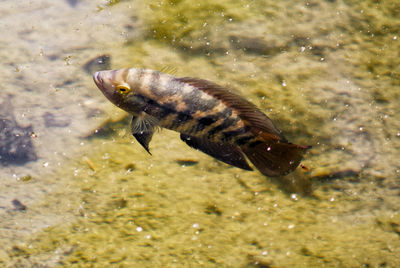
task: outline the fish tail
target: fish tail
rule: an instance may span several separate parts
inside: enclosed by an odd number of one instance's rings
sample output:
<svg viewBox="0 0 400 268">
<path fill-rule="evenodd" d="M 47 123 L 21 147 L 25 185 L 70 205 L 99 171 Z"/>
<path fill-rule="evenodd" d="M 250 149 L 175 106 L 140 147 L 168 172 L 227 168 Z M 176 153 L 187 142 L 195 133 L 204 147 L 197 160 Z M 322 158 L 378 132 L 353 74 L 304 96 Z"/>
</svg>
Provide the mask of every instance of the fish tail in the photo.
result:
<svg viewBox="0 0 400 268">
<path fill-rule="evenodd" d="M 269 133 L 261 132 L 255 142 L 254 142 L 240 146 L 242 150 L 248 158 L 262 174 L 270 177 L 283 176 L 293 171 L 299 165 L 305 151 L 312 146 L 302 146 L 287 142 Z"/>
</svg>

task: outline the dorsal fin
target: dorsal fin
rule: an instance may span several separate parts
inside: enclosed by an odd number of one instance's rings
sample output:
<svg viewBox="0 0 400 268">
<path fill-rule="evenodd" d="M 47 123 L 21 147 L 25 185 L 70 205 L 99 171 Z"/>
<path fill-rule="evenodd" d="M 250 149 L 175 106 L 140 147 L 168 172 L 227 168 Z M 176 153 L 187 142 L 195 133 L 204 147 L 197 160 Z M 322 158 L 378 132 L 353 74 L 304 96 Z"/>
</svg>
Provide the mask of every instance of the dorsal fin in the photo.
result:
<svg viewBox="0 0 400 268">
<path fill-rule="evenodd" d="M 280 130 L 278 130 L 270 119 L 253 104 L 242 97 L 234 93 L 229 89 L 223 87 L 210 81 L 196 78 L 188 77 L 178 78 L 178 80 L 182 82 L 187 83 L 199 89 L 216 98 L 224 103 L 229 107 L 235 110 L 239 115 L 246 125 L 250 126 L 252 130 L 256 135 L 260 132 L 264 132 L 272 134 L 270 138 L 281 140 L 285 142 L 287 141 L 283 135 Z"/>
<path fill-rule="evenodd" d="M 165 73 L 170 75 L 175 76 L 177 72 L 177 68 L 173 66 L 169 65 L 167 65 L 163 67 L 160 70 L 160 72 Z"/>
</svg>

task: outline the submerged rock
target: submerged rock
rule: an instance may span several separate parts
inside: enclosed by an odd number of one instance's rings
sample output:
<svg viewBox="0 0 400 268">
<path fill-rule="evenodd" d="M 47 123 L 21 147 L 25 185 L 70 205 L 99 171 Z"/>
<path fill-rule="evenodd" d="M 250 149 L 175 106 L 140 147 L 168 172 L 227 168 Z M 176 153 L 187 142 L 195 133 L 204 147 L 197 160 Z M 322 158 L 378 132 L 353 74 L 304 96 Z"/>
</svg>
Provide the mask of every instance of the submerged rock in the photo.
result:
<svg viewBox="0 0 400 268">
<path fill-rule="evenodd" d="M 66 127 L 70 125 L 71 121 L 71 120 L 69 117 L 65 116 L 62 114 L 55 114 L 48 112 L 46 112 L 43 116 L 43 117 L 45 124 L 46 127 Z"/>
<path fill-rule="evenodd" d="M 18 124 L 13 114 L 13 108 L 11 102 L 9 97 L 0 106 L 0 164 L 23 164 L 29 161 L 33 161 L 37 159 L 37 158 L 31 139 L 31 133 L 33 133 L 32 126 L 23 127 Z"/>
<path fill-rule="evenodd" d="M 71 7 L 75 7 L 77 5 L 78 1 L 79 0 L 66 0 L 66 1 Z"/>
<path fill-rule="evenodd" d="M 91 59 L 87 62 L 84 64 L 83 68 L 88 74 L 92 74 L 98 71 L 111 69 L 110 68 L 111 64 L 111 57 L 108 55 L 102 55 L 95 58 Z"/>
</svg>

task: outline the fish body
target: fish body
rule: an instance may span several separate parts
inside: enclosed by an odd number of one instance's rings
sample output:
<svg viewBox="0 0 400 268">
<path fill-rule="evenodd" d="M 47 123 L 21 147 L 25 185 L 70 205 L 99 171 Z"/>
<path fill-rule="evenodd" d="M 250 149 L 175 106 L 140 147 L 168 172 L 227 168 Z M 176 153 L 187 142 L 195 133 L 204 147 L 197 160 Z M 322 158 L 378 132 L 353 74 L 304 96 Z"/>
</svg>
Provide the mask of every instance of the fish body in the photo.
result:
<svg viewBox="0 0 400 268">
<path fill-rule="evenodd" d="M 296 145 L 288 142 L 270 119 L 253 104 L 228 89 L 206 80 L 188 77 L 179 78 L 165 73 L 146 69 L 130 68 L 129 69 L 111 70 L 96 72 L 93 77 L 97 86 L 108 99 L 117 106 L 132 114 L 132 134 L 149 153 L 148 145 L 156 128 L 161 127 L 180 132 L 182 140 L 192 147 L 212 156 L 217 159 L 234 166 L 247 170 L 252 170 L 244 155 L 254 164 L 261 173 L 268 176 L 281 176 L 293 171 L 299 164 L 305 151 L 309 147 Z"/>
</svg>

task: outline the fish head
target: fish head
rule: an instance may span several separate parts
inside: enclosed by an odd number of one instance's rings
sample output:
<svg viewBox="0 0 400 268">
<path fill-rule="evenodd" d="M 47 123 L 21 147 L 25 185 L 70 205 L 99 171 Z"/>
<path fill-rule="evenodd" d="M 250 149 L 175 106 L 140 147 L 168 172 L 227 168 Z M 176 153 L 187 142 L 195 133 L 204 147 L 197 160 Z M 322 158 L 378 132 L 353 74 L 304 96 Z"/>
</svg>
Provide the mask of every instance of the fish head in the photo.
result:
<svg viewBox="0 0 400 268">
<path fill-rule="evenodd" d="M 120 108 L 134 114 L 140 112 L 141 106 L 136 97 L 135 99 L 135 90 L 130 84 L 126 82 L 126 76 L 129 70 L 130 69 L 123 69 L 119 70 L 109 70 L 99 71 L 93 74 L 93 78 L 94 82 L 104 95 L 114 104 Z"/>
</svg>

